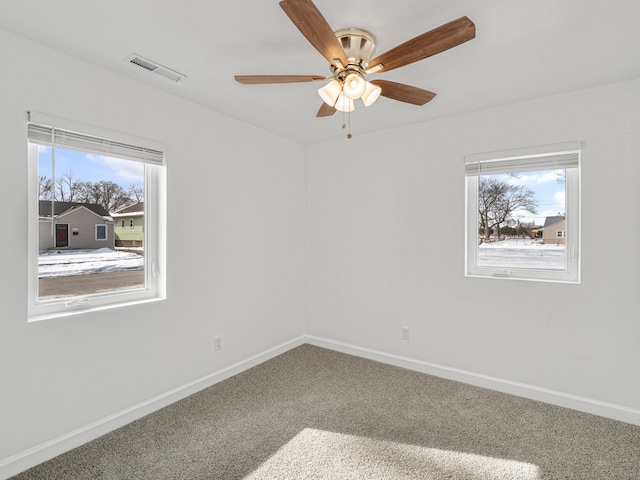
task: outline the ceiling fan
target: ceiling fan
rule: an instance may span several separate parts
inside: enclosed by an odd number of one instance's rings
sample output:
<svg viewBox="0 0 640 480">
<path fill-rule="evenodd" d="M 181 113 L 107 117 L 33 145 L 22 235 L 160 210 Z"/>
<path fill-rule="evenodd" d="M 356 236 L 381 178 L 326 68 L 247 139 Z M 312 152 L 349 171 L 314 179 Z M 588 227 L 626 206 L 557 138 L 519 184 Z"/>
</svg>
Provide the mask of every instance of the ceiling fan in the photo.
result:
<svg viewBox="0 0 640 480">
<path fill-rule="evenodd" d="M 298 29 L 329 63 L 332 75 L 328 77 L 315 75 L 236 75 L 235 80 L 242 84 L 267 84 L 330 81 L 317 91 L 323 101 L 316 117 L 332 116 L 336 111 L 349 112 L 354 110 L 354 100 L 361 98 L 365 106 L 371 105 L 380 95 L 395 100 L 421 106 L 435 98 L 435 93 L 416 87 L 386 80 L 366 81 L 365 75 L 384 72 L 419 61 L 457 46 L 475 37 L 475 25 L 470 19 L 464 16 L 417 36 L 374 58 L 375 48 L 374 38 L 369 32 L 353 28 L 334 32 L 312 0 L 281 0 L 280 6 Z"/>
</svg>

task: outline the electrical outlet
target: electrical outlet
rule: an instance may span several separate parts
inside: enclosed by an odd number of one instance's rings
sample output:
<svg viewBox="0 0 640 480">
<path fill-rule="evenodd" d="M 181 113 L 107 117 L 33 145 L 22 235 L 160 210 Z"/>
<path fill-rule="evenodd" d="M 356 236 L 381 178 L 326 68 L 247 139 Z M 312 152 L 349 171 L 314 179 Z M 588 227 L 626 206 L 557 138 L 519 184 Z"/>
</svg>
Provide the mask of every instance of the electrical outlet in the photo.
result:
<svg viewBox="0 0 640 480">
<path fill-rule="evenodd" d="M 222 336 L 216 336 L 218 337 L 214 337 L 214 345 L 213 343 L 214 348 L 214 352 L 221 351 L 223 347 Z"/>
<path fill-rule="evenodd" d="M 402 331 L 401 336 L 402 340 L 407 341 L 411 340 L 410 339 L 410 331 L 409 327 L 402 327 Z"/>
</svg>

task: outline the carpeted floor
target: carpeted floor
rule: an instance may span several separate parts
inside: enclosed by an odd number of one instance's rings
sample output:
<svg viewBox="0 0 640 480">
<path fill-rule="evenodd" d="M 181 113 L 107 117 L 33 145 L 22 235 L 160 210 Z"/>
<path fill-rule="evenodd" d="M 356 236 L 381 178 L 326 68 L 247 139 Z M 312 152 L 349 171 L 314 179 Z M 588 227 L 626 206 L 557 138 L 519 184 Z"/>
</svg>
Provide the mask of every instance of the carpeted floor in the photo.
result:
<svg viewBox="0 0 640 480">
<path fill-rule="evenodd" d="M 17 476 L 15 480 L 50 479 L 218 479 L 277 480 L 281 479 L 498 480 L 640 480 L 640 427 L 430 376 L 308 345 L 304 345 L 139 420 Z"/>
</svg>

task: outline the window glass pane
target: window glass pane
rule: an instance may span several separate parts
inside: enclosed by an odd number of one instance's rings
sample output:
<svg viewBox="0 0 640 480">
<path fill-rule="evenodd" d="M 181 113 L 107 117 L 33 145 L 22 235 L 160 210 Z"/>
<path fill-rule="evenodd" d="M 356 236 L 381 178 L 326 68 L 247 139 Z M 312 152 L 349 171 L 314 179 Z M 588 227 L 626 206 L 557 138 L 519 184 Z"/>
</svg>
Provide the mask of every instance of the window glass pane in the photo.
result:
<svg viewBox="0 0 640 480">
<path fill-rule="evenodd" d="M 38 301 L 44 301 L 57 298 L 145 288 L 144 222 L 145 163 L 99 155 L 79 151 L 38 146 Z M 133 227 L 124 229 L 124 216 L 132 217 Z"/>
<path fill-rule="evenodd" d="M 105 225 L 96 225 L 96 239 L 99 240 L 107 240 L 107 226 Z"/>
<path fill-rule="evenodd" d="M 566 245 L 564 232 L 566 228 L 566 196 L 565 185 L 566 171 L 561 169 L 502 174 L 482 175 L 478 178 L 478 244 L 477 264 L 481 267 L 514 268 L 549 270 L 566 270 Z M 563 232 L 560 236 L 557 231 Z"/>
</svg>

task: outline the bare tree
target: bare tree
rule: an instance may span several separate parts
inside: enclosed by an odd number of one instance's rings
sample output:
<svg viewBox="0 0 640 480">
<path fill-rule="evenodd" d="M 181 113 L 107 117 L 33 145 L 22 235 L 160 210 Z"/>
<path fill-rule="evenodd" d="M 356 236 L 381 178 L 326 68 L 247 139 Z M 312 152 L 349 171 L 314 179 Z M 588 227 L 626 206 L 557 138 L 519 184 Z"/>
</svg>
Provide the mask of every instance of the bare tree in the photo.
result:
<svg viewBox="0 0 640 480">
<path fill-rule="evenodd" d="M 532 239 L 536 237 L 533 231 L 536 226 L 534 221 L 522 223 L 519 220 L 516 229 L 516 234 L 522 236 L 522 238 L 528 237 Z"/>
<path fill-rule="evenodd" d="M 96 182 L 82 182 L 81 194 L 79 196 L 79 201 L 101 205 L 109 212 L 114 211 L 132 202 L 132 200 L 123 187 L 112 181 L 103 180 Z"/>
<path fill-rule="evenodd" d="M 144 187 L 139 185 L 130 185 L 128 191 L 118 184 L 112 181 L 102 180 L 97 182 L 83 181 L 74 178 L 73 173 L 69 171 L 56 178 L 55 185 L 55 200 L 62 202 L 73 202 L 98 204 L 102 206 L 110 213 L 132 203 L 144 201 Z M 51 200 L 54 190 L 53 181 L 42 175 L 39 179 L 39 200 Z"/>
<path fill-rule="evenodd" d="M 101 201 L 101 192 L 98 184 L 89 181 L 81 182 L 81 191 L 78 200 L 79 202 L 88 203 L 94 203 L 99 204 Z"/>
<path fill-rule="evenodd" d="M 506 182 L 501 181 L 494 177 L 482 176 L 479 178 L 478 197 L 478 209 L 480 224 L 480 228 L 484 235 L 485 240 L 489 240 L 492 230 L 495 225 L 493 221 L 494 213 L 500 210 L 499 203 L 505 195 L 509 184 Z"/>
<path fill-rule="evenodd" d="M 140 203 L 140 202 L 144 201 L 144 187 L 143 185 L 135 184 L 131 184 L 129 187 L 129 195 L 131 199 L 132 200 L 136 203 Z"/>
<path fill-rule="evenodd" d="M 39 200 L 51 200 L 53 188 L 51 179 L 45 176 L 39 176 L 38 183 L 38 196 Z"/>
<path fill-rule="evenodd" d="M 104 180 L 97 182 L 102 193 L 100 204 L 101 203 L 107 211 L 111 212 L 123 207 L 131 202 L 130 198 L 122 187 L 114 182 Z"/>
<path fill-rule="evenodd" d="M 513 221 L 512 215 L 514 211 L 523 210 L 536 215 L 538 205 L 534 191 L 523 185 L 515 185 L 492 176 L 483 176 L 479 178 L 478 203 L 480 227 L 484 233 L 484 239 L 489 241 L 491 233 L 495 228 L 500 240 L 500 227 Z"/>
<path fill-rule="evenodd" d="M 58 177 L 55 181 L 55 191 L 54 193 L 56 201 L 66 202 L 68 196 L 67 192 L 66 185 L 62 178 Z"/>
<path fill-rule="evenodd" d="M 82 190 L 82 181 L 75 179 L 72 171 L 67 171 L 57 178 L 56 177 L 57 194 L 57 200 L 62 201 L 77 202 Z"/>
</svg>

